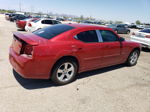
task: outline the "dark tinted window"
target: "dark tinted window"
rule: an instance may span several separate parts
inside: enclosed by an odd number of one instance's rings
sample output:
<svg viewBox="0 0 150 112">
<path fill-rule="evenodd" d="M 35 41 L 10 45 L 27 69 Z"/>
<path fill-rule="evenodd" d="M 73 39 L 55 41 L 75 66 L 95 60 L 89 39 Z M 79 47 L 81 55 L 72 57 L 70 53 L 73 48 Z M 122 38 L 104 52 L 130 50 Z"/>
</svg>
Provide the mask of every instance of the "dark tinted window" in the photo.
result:
<svg viewBox="0 0 150 112">
<path fill-rule="evenodd" d="M 109 42 L 118 41 L 118 38 L 113 32 L 105 30 L 101 30 L 100 32 L 103 40 L 103 42 Z"/>
<path fill-rule="evenodd" d="M 58 25 L 51 26 L 38 30 L 33 32 L 34 34 L 44 38 L 46 39 L 50 39 L 60 34 L 70 30 L 73 29 L 74 29 L 74 27 L 66 25 L 60 24 Z"/>
<path fill-rule="evenodd" d="M 54 19 L 53 24 L 61 24 L 61 22 L 57 21 L 56 22 Z"/>
<path fill-rule="evenodd" d="M 143 30 L 142 30 L 139 32 L 150 33 L 150 29 L 145 29 Z"/>
<path fill-rule="evenodd" d="M 87 43 L 92 42 L 98 42 L 98 38 L 95 30 L 90 30 L 92 31 L 87 31 L 79 33 L 77 36 L 78 39 L 84 42 L 89 42 Z"/>
<path fill-rule="evenodd" d="M 44 24 L 53 24 L 52 20 L 42 20 L 41 23 Z"/>
<path fill-rule="evenodd" d="M 117 27 L 122 28 L 126 28 L 122 25 L 118 25 Z"/>
</svg>

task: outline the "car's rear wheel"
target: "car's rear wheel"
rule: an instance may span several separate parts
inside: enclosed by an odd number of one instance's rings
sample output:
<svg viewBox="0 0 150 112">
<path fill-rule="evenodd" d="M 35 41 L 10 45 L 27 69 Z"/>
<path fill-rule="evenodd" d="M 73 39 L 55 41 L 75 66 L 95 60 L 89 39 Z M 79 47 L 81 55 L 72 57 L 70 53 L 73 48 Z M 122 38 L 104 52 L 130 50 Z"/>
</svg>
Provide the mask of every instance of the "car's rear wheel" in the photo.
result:
<svg viewBox="0 0 150 112">
<path fill-rule="evenodd" d="M 131 33 L 129 32 L 131 31 L 127 31 L 127 34 Z"/>
<path fill-rule="evenodd" d="M 53 82 L 54 81 L 56 84 L 60 85 L 64 85 L 69 83 L 73 81 L 77 73 L 77 66 L 76 62 L 71 59 L 63 59 L 59 61 L 58 61 L 54 67 L 53 69 L 51 78 Z"/>
<path fill-rule="evenodd" d="M 132 66 L 136 65 L 140 54 L 140 51 L 139 50 L 135 50 L 131 52 L 128 58 L 126 63 L 127 63 L 128 66 Z"/>
</svg>

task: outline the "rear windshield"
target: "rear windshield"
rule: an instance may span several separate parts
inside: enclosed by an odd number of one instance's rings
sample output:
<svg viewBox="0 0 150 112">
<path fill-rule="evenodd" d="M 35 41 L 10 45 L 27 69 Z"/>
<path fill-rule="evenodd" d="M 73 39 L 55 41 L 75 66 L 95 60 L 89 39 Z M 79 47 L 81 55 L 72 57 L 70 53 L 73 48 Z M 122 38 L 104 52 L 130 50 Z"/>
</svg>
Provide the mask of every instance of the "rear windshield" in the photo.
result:
<svg viewBox="0 0 150 112">
<path fill-rule="evenodd" d="M 55 25 L 44 28 L 33 32 L 33 34 L 37 35 L 46 39 L 50 39 L 60 34 L 70 30 L 74 29 L 74 27 L 66 25 L 60 24 L 59 25 Z"/>
<path fill-rule="evenodd" d="M 22 19 L 25 21 L 31 20 L 31 18 L 25 18 L 27 19 Z"/>
<path fill-rule="evenodd" d="M 142 30 L 139 32 L 150 33 L 150 29 L 145 29 L 143 30 Z"/>
<path fill-rule="evenodd" d="M 36 23 L 41 20 L 39 19 L 36 20 L 32 22 Z"/>
</svg>

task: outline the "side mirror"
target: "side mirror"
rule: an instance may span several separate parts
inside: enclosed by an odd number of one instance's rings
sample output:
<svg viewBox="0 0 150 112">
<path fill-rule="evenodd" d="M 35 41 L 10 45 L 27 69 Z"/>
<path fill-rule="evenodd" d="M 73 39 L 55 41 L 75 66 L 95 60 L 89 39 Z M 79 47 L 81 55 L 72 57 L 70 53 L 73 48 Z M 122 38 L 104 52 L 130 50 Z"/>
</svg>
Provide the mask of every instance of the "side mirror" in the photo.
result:
<svg viewBox="0 0 150 112">
<path fill-rule="evenodd" d="M 125 40 L 125 38 L 121 37 L 119 38 L 120 42 L 126 41 Z"/>
</svg>

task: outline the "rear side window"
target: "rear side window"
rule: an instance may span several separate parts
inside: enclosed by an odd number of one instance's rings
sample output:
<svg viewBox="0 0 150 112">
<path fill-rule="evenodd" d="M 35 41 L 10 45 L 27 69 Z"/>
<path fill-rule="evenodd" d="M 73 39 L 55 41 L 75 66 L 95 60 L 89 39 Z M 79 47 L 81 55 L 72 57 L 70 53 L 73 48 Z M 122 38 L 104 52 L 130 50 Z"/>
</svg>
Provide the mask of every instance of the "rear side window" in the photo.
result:
<svg viewBox="0 0 150 112">
<path fill-rule="evenodd" d="M 150 29 L 145 29 L 143 30 L 142 30 L 139 32 L 150 33 Z"/>
<path fill-rule="evenodd" d="M 62 24 L 58 24 L 60 25 L 55 25 L 44 28 L 33 32 L 33 34 L 34 34 L 46 39 L 50 39 L 60 34 L 70 30 L 74 29 L 74 27 Z"/>
<path fill-rule="evenodd" d="M 90 43 L 94 42 L 98 42 L 98 38 L 97 34 L 95 30 L 90 30 L 92 31 L 87 31 L 79 33 L 77 36 L 78 39 L 84 42 Z"/>
<path fill-rule="evenodd" d="M 42 20 L 41 23 L 44 24 L 53 24 L 52 20 Z"/>
<path fill-rule="evenodd" d="M 119 40 L 117 36 L 112 32 L 107 30 L 100 30 L 101 35 L 103 40 L 103 42 L 111 42 L 118 41 Z"/>
</svg>

